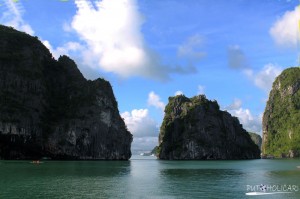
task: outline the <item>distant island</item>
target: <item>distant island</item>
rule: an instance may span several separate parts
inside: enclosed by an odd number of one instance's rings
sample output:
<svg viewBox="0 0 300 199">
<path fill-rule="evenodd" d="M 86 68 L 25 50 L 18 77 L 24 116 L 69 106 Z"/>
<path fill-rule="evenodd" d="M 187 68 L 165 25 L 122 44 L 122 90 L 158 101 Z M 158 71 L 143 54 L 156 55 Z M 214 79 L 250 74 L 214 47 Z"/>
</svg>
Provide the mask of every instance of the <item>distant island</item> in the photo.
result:
<svg viewBox="0 0 300 199">
<path fill-rule="evenodd" d="M 66 56 L 61 56 L 57 61 L 53 58 L 49 51 L 37 38 L 11 28 L 0 25 L 0 159 L 38 159 L 42 158 L 51 159 L 118 160 L 128 160 L 131 156 L 131 147 L 132 137 L 119 113 L 118 105 L 109 82 L 103 79 L 97 79 L 93 81 L 86 80 L 78 69 L 74 61 Z"/>
<path fill-rule="evenodd" d="M 250 136 L 250 137 L 252 140 L 259 148 L 261 151 L 262 143 L 262 138 L 259 134 L 251 132 L 248 132 Z"/>
<path fill-rule="evenodd" d="M 133 138 L 120 115 L 117 102 L 109 82 L 100 78 L 93 81 L 85 79 L 77 67 L 76 63 L 67 56 L 62 56 L 56 61 L 49 51 L 37 38 L 9 27 L 0 25 L 0 159 L 27 159 L 36 160 L 40 159 L 79 160 L 128 160 L 131 156 L 131 143 Z M 300 67 L 285 69 L 275 80 L 263 115 L 263 139 L 257 134 L 245 131 L 237 118 L 232 116 L 227 111 L 221 111 L 218 103 L 207 99 L 205 95 L 201 95 L 189 98 L 183 95 L 169 97 L 169 101 L 166 107 L 163 121 L 160 128 L 159 145 L 150 152 L 142 155 L 154 155 L 163 160 L 204 160 L 251 159 L 260 158 L 260 149 L 264 157 L 300 157 L 300 90 Z"/>
<path fill-rule="evenodd" d="M 283 158 L 287 157 L 289 158 L 300 157 L 300 67 L 293 67 L 285 70 L 277 77 L 273 84 L 271 92 L 270 92 L 268 101 L 266 105 L 263 117 L 263 142 L 262 151 L 264 156 L 279 157 Z"/>
<path fill-rule="evenodd" d="M 260 152 L 259 148 L 251 139 L 249 134 L 244 130 L 236 117 L 232 117 L 227 111 L 221 111 L 217 102 L 208 100 L 204 95 L 201 95 L 190 98 L 188 98 L 183 95 L 173 97 L 169 97 L 169 102 L 165 109 L 165 114 L 163 122 L 161 126 L 159 137 L 159 143 L 157 155 L 159 159 L 170 160 L 218 160 L 241 159 L 255 159 L 260 158 Z"/>
</svg>

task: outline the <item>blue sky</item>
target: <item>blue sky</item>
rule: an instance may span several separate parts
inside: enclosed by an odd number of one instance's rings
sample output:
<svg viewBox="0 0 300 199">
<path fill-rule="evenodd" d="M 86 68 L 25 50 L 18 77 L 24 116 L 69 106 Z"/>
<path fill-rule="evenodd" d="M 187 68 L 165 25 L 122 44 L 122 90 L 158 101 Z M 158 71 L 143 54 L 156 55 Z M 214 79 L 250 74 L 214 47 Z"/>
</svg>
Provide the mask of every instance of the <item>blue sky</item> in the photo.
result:
<svg viewBox="0 0 300 199">
<path fill-rule="evenodd" d="M 227 1 L 217 0 L 208 1 L 204 0 L 162 0 L 158 1 L 140 0 L 42 0 L 0 0 L 0 23 L 39 37 L 42 42 L 49 48 L 55 58 L 65 54 L 74 59 L 84 76 L 89 79 L 103 77 L 111 82 L 119 105 L 119 110 L 134 138 L 132 146 L 133 151 L 149 150 L 156 145 L 164 107 L 168 102 L 168 97 L 182 93 L 189 97 L 204 93 L 211 100 L 216 99 L 222 109 L 228 111 L 239 118 L 245 129 L 261 134 L 261 119 L 272 83 L 277 75 L 285 68 L 298 65 L 299 45 L 299 31 L 298 22 L 300 18 L 299 0 L 231 0 Z"/>
</svg>

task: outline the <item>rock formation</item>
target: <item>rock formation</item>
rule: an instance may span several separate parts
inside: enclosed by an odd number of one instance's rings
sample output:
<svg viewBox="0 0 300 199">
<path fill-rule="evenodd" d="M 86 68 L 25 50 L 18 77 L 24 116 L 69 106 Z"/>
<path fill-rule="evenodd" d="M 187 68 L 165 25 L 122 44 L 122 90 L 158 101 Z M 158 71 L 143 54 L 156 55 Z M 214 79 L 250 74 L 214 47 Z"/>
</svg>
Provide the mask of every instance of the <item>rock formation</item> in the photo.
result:
<svg viewBox="0 0 300 199">
<path fill-rule="evenodd" d="M 265 110 L 263 117 L 263 143 L 262 152 L 267 155 L 272 155 L 276 157 L 300 157 L 300 70 L 299 66 L 294 68 L 289 68 L 283 71 L 275 80 L 273 84 Z"/>
<path fill-rule="evenodd" d="M 175 160 L 190 160 L 195 159 L 199 160 L 214 159 L 249 159 L 260 158 L 260 151 L 257 145 L 254 144 L 249 135 L 242 127 L 237 118 L 231 116 L 228 112 L 220 110 L 217 102 L 208 100 L 204 95 L 201 95 L 190 98 L 189 98 L 182 95 L 174 97 L 170 97 L 169 102 L 165 109 L 165 116 L 160 130 L 159 141 L 158 156 L 160 159 Z"/>
<path fill-rule="evenodd" d="M 259 135 L 255 133 L 249 132 L 248 132 L 252 140 L 259 148 L 260 149 L 261 149 L 262 143 L 262 137 Z"/>
<path fill-rule="evenodd" d="M 84 78 L 73 61 L 66 56 L 62 56 L 56 61 L 45 46 L 36 38 L 8 27 L 0 26 L 0 159 L 37 159 L 43 157 L 48 157 L 52 159 L 115 159 L 126 160 L 131 157 L 131 148 L 132 137 L 119 113 L 117 104 L 110 83 L 102 79 L 91 81 Z"/>
</svg>

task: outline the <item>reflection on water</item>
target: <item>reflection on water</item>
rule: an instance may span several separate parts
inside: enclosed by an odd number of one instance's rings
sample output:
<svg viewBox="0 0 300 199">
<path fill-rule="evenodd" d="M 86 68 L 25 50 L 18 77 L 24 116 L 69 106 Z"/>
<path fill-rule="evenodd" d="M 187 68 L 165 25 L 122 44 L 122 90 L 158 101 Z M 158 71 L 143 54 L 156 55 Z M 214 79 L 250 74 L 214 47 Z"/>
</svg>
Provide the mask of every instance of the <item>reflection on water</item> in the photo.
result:
<svg viewBox="0 0 300 199">
<path fill-rule="evenodd" d="M 240 186 L 238 182 L 243 178 L 243 172 L 238 170 L 224 169 L 166 169 L 161 171 L 161 175 L 164 180 L 167 184 L 166 188 L 169 195 L 177 196 L 182 194 L 188 196 L 192 193 L 194 197 L 196 194 L 198 198 L 215 198 L 226 198 L 224 197 L 233 198 L 238 196 L 243 196 L 243 186 Z"/>
<path fill-rule="evenodd" d="M 121 182 L 122 184 L 122 178 L 129 175 L 131 162 L 127 161 L 69 161 L 65 162 L 61 161 L 49 161 L 38 165 L 23 161 L 5 161 L 0 168 L 0 198 L 36 198 L 38 197 L 43 198 L 47 197 L 52 198 L 82 198 L 83 196 L 86 198 L 97 198 L 102 197 L 106 198 L 110 196 L 110 190 L 115 189 L 117 184 Z"/>
<path fill-rule="evenodd" d="M 143 157 L 137 156 L 128 161 L 69 161 L 67 162 L 51 161 L 38 165 L 31 164 L 25 161 L 0 161 L 0 198 L 246 198 L 247 185 L 295 184 L 300 187 L 300 170 L 295 166 L 300 165 L 299 160 L 262 160 L 240 161 L 160 161 L 150 157 Z M 300 198 L 300 192 L 290 194 L 272 195 L 272 198 Z M 256 198 L 262 198 L 257 195 Z"/>
</svg>

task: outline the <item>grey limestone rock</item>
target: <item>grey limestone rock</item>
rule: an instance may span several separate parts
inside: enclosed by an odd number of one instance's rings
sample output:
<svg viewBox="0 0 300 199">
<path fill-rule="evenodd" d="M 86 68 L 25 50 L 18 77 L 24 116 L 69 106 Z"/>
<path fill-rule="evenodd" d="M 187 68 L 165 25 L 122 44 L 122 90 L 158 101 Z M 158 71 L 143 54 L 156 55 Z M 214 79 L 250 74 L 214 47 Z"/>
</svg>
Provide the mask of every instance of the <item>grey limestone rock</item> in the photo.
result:
<svg viewBox="0 0 300 199">
<path fill-rule="evenodd" d="M 35 159 L 46 157 L 53 159 L 81 159 L 126 160 L 131 157 L 131 148 L 132 137 L 119 113 L 118 105 L 109 82 L 103 79 L 97 79 L 93 81 L 86 80 L 78 69 L 74 61 L 66 56 L 61 56 L 58 60 L 54 59 L 47 48 L 36 38 L 8 27 L 0 26 L 0 158 L 5 159 Z"/>
<path fill-rule="evenodd" d="M 158 156 L 160 159 L 175 160 L 186 160 L 231 159 L 251 159 L 260 158 L 260 151 L 257 145 L 253 143 L 248 133 L 244 130 L 236 117 L 232 117 L 228 112 L 220 110 L 217 102 L 208 100 L 204 95 L 201 95 L 190 98 L 189 98 L 182 95 L 174 97 L 170 97 L 169 102 L 165 109 L 165 116 L 160 130 L 159 141 Z"/>
</svg>

